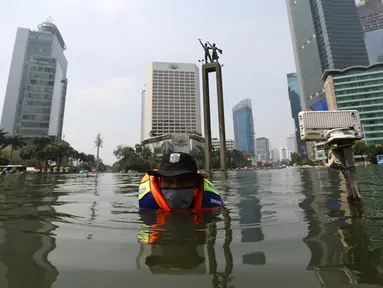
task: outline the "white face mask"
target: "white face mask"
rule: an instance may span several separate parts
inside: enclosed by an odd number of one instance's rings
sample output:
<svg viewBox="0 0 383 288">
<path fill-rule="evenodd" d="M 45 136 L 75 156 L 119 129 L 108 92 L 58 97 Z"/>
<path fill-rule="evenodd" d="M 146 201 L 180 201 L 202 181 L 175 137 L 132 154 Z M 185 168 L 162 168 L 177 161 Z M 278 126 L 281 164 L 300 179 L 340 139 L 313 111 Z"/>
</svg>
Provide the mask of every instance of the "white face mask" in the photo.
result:
<svg viewBox="0 0 383 288">
<path fill-rule="evenodd" d="M 194 199 L 194 192 L 195 188 L 184 188 L 180 189 L 162 189 L 162 193 L 167 203 L 172 209 L 179 210 L 184 210 L 192 208 L 192 204 Z"/>
</svg>

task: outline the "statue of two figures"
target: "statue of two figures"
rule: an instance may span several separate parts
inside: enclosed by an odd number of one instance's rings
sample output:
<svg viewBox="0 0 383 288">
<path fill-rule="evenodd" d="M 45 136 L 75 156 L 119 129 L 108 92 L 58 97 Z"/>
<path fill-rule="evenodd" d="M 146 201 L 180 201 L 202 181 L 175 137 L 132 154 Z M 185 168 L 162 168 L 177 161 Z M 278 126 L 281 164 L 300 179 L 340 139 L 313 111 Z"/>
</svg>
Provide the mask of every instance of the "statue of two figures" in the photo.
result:
<svg viewBox="0 0 383 288">
<path fill-rule="evenodd" d="M 204 58 L 205 58 L 204 60 L 206 64 L 209 63 L 219 62 L 219 57 L 218 53 L 221 54 L 222 54 L 222 49 L 219 49 L 214 42 L 212 45 L 208 40 L 204 45 L 201 39 L 198 39 L 200 43 L 203 48 L 205 53 Z M 212 52 L 210 55 L 210 50 L 212 50 Z"/>
</svg>

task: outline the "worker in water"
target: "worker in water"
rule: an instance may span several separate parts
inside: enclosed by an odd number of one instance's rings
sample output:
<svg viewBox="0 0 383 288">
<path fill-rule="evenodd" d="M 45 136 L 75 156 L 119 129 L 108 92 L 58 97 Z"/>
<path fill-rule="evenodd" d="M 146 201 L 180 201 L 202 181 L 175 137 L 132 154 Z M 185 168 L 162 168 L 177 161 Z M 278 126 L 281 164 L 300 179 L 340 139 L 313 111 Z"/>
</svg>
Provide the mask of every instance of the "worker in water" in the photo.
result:
<svg viewBox="0 0 383 288">
<path fill-rule="evenodd" d="M 168 212 L 176 210 L 191 210 L 198 211 L 207 208 L 215 208 L 224 206 L 223 201 L 211 182 L 198 172 L 196 163 L 192 156 L 186 153 L 179 152 L 166 155 L 163 159 L 159 169 L 149 171 L 142 179 L 139 188 L 139 194 L 138 196 L 140 209 L 157 210 L 159 209 Z"/>
</svg>

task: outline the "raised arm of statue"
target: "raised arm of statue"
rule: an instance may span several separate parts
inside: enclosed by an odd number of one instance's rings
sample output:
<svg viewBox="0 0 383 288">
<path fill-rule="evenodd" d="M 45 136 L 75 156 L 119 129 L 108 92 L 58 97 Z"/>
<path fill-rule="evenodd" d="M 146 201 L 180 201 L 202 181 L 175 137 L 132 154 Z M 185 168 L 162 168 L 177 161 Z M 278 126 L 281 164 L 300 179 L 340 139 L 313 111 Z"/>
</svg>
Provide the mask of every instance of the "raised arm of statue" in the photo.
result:
<svg viewBox="0 0 383 288">
<path fill-rule="evenodd" d="M 202 47 L 205 49 L 205 47 L 201 39 L 198 38 L 199 41 Z"/>
</svg>

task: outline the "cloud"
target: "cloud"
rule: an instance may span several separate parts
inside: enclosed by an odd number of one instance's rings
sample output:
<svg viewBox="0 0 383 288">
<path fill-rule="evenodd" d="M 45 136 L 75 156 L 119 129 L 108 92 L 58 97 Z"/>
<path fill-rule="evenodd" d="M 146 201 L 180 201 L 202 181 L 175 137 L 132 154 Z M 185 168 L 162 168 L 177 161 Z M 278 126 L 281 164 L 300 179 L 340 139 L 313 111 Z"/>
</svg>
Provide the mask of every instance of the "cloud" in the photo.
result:
<svg viewBox="0 0 383 288">
<path fill-rule="evenodd" d="M 69 142 L 73 147 L 79 151 L 91 154 L 95 154 L 94 141 L 97 133 L 101 133 L 104 141 L 104 146 L 100 152 L 100 156 L 106 163 L 111 164 L 115 161 L 113 151 L 118 144 L 134 145 L 139 138 L 140 124 L 140 110 L 141 106 L 140 89 L 131 78 L 123 76 L 122 77 L 112 78 L 108 80 L 96 87 L 88 86 L 87 87 L 79 86 L 72 87 L 68 84 L 66 111 L 64 122 L 64 130 L 65 140 Z"/>
</svg>

